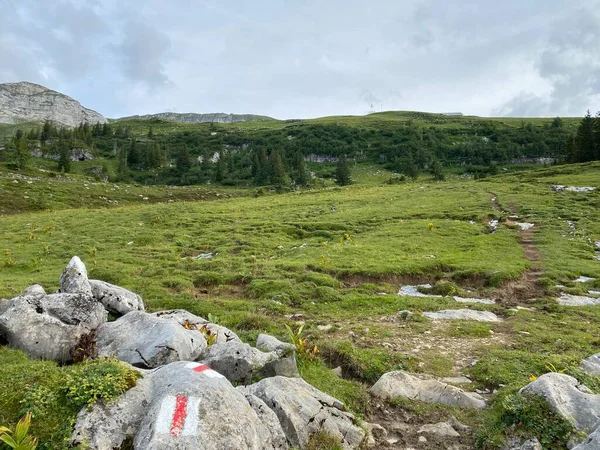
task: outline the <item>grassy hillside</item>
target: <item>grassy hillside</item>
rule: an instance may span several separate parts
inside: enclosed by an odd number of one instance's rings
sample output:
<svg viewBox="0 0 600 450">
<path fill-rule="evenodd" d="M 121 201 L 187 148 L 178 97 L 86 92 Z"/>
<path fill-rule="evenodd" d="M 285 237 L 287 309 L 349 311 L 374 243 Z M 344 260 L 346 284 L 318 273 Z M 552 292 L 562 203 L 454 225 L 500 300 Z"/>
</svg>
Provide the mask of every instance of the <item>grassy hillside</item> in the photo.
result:
<svg viewBox="0 0 600 450">
<path fill-rule="evenodd" d="M 516 425 L 519 433 L 541 437 L 546 448 L 564 448 L 567 433 L 537 405 L 526 405 L 534 419 L 523 423 L 515 411 L 510 422 L 504 414 L 508 399 L 531 378 L 553 369 L 567 371 L 598 391 L 600 383 L 577 370 L 580 359 L 600 351 L 600 310 L 596 307 L 560 307 L 554 299 L 561 290 L 578 294 L 600 286 L 600 267 L 593 244 L 600 239 L 600 192 L 579 193 L 551 191 L 551 183 L 599 187 L 600 163 L 510 173 L 478 181 L 456 177 L 441 183 L 424 178 L 392 185 L 381 184 L 390 174 L 368 166 L 355 166 L 354 178 L 361 183 L 347 187 L 327 187 L 278 195 L 256 196 L 253 189 L 240 198 L 240 191 L 135 186 L 93 182 L 77 174 L 64 181 L 41 174 L 29 179 L 0 178 L 0 226 L 3 238 L 0 245 L 0 297 L 13 297 L 30 284 L 40 283 L 49 291 L 57 288 L 59 274 L 72 255 L 79 255 L 87 265 L 90 275 L 141 293 L 149 309 L 183 308 L 200 315 L 212 314 L 251 344 L 262 331 L 287 339 L 285 327 L 305 323 L 304 336 L 321 350 L 316 361 L 301 358 L 301 373 L 309 382 L 346 402 L 353 411 L 370 421 L 376 413 L 366 390 L 384 372 L 400 368 L 440 376 L 469 375 L 475 383 L 466 388 L 496 391 L 491 409 L 481 415 L 447 408 L 428 409 L 417 402 L 398 402 L 387 405 L 393 417 L 411 414 L 417 424 L 448 419 L 453 414 L 476 429 L 468 445 L 496 449 L 508 427 Z M 3 348 L 0 357 L 0 422 L 15 422 L 21 411 L 15 407 L 25 396 L 39 366 Z M 456 303 L 452 298 L 408 297 L 396 294 L 403 283 L 430 282 L 441 292 L 496 298 L 497 305 Z M 463 308 L 490 310 L 503 319 L 492 324 L 465 321 L 435 322 L 422 317 L 422 312 Z M 40 414 L 33 430 L 47 442 L 53 442 L 51 413 L 54 404 Z M 7 388 L 14 383 L 15 363 L 21 372 L 18 391 Z M 520 232 L 517 221 L 535 223 L 533 231 Z M 599 279 L 585 284 L 573 282 L 580 274 Z M 329 368 L 342 365 L 344 378 L 340 380 Z M 397 312 L 408 309 L 414 315 L 406 321 Z M 32 207 L 29 200 L 38 196 L 45 204 Z M 495 233 L 489 226 L 490 219 L 501 220 Z M 66 408 L 61 413 L 73 418 L 77 408 Z M 194 259 L 198 254 L 212 252 L 211 259 Z M 108 206 L 101 196 L 120 202 Z"/>
</svg>

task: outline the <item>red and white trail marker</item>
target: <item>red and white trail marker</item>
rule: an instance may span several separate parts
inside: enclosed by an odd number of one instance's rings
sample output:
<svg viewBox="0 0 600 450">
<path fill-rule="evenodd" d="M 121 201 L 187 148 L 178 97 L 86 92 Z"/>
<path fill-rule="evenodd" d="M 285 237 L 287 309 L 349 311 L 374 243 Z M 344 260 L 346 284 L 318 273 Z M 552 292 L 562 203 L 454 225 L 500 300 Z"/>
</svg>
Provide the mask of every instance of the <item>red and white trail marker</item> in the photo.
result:
<svg viewBox="0 0 600 450">
<path fill-rule="evenodd" d="M 185 367 L 199 373 L 201 373 L 211 378 L 224 378 L 224 376 L 217 372 L 213 370 L 208 366 L 206 365 L 193 362 L 189 362 Z"/>
<path fill-rule="evenodd" d="M 176 396 L 167 396 L 162 401 L 155 426 L 157 434 L 169 434 L 175 438 L 182 436 L 192 436 L 197 434 L 198 422 L 198 408 L 200 402 L 198 398 L 180 395 Z"/>
</svg>

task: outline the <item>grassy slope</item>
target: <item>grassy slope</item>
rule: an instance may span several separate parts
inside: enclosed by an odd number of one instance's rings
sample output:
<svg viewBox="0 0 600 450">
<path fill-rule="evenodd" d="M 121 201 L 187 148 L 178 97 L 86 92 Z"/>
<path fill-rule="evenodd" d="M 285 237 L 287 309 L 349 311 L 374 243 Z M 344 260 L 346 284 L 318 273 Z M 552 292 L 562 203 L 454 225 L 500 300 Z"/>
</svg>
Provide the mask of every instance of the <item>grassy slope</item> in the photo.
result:
<svg viewBox="0 0 600 450">
<path fill-rule="evenodd" d="M 573 372 L 581 358 L 600 351 L 600 313 L 597 308 L 564 308 L 549 298 L 538 300 L 535 311 L 514 311 L 498 306 L 465 306 L 495 311 L 506 319 L 493 325 L 459 322 L 436 324 L 420 318 L 398 324 L 396 313 L 400 310 L 422 311 L 466 307 L 446 299 L 411 298 L 394 295 L 404 280 L 433 281 L 442 277 L 487 294 L 503 280 L 517 278 L 527 267 L 515 228 L 502 226 L 492 235 L 486 225 L 488 218 L 507 216 L 510 208 L 536 224 L 535 242 L 542 255 L 544 278 L 550 294 L 558 281 L 576 293 L 583 288 L 571 282 L 578 275 L 600 276 L 600 263 L 594 260 L 593 241 L 600 239 L 600 194 L 552 193 L 549 183 L 598 186 L 599 163 L 511 174 L 478 182 L 457 179 L 439 184 L 423 180 L 397 185 L 367 184 L 256 198 L 223 198 L 194 201 L 147 204 L 132 187 L 87 183 L 96 196 L 108 189 L 121 203 L 108 209 L 81 209 L 75 192 L 86 192 L 82 181 L 73 182 L 74 189 L 65 191 L 43 179 L 38 189 L 59 189 L 61 200 L 49 210 L 0 217 L 1 296 L 11 297 L 31 283 L 40 283 L 50 290 L 57 288 L 58 275 L 70 257 L 76 253 L 86 261 L 91 277 L 105 279 L 141 293 L 150 309 L 182 307 L 201 315 L 212 313 L 250 342 L 262 331 L 285 337 L 284 324 L 295 326 L 290 314 L 299 314 L 306 323 L 305 337 L 320 346 L 324 361 L 341 365 L 354 379 L 340 381 L 320 361 L 303 361 L 302 374 L 308 381 L 342 399 L 361 415 L 370 412 L 365 388 L 385 371 L 402 368 L 443 376 L 469 372 L 479 387 L 513 389 L 527 383 L 530 376 L 548 372 L 547 364 Z M 12 194 L 0 197 L 0 209 L 36 184 L 0 184 Z M 482 423 L 493 411 L 472 421 L 490 441 L 504 430 Z M 489 193 L 494 192 L 507 214 L 493 210 Z M 13 405 L 22 395 L 0 395 L 0 402 Z M 190 257 L 209 251 L 217 254 L 212 260 L 195 260 Z M 369 168 L 360 167 L 356 179 L 369 180 Z M 15 408 L 0 421 L 16 421 Z M 6 367 L 14 356 L 0 353 Z M 575 221 L 577 230 L 572 233 L 565 220 Z M 317 325 L 334 325 L 329 331 L 318 330 Z M 480 359 L 476 367 L 468 368 L 472 359 Z"/>
</svg>

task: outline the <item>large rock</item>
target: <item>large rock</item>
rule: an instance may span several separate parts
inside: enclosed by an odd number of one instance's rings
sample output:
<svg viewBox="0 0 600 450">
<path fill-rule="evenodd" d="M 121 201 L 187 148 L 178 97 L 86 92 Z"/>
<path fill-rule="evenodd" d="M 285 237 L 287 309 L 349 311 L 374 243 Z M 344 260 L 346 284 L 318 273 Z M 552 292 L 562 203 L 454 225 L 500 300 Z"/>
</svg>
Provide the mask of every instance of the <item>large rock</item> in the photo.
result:
<svg viewBox="0 0 600 450">
<path fill-rule="evenodd" d="M 214 343 L 221 343 L 234 341 L 241 342 L 238 336 L 232 331 L 225 327 L 212 323 L 205 319 L 195 315 L 185 310 L 168 310 L 151 313 L 155 316 L 178 324 L 188 329 L 197 330 L 201 330 L 212 335 L 216 336 Z"/>
<path fill-rule="evenodd" d="M 519 438 L 510 438 L 505 446 L 502 450 L 543 450 L 542 446 L 537 438 L 533 438 L 527 439 L 523 441 Z"/>
<path fill-rule="evenodd" d="M 70 97 L 37 84 L 26 82 L 6 83 L 0 84 L 0 123 L 40 122 L 50 120 L 54 123 L 70 127 L 77 127 L 82 121 L 91 124 L 106 123 L 106 119 L 95 111 L 85 108 L 78 102 Z"/>
<path fill-rule="evenodd" d="M 600 376 L 600 353 L 591 356 L 581 361 L 580 368 L 588 374 L 596 376 Z"/>
<path fill-rule="evenodd" d="M 73 256 L 69 263 L 60 276 L 60 292 L 65 293 L 82 294 L 92 296 L 92 291 L 87 274 L 87 270 L 85 266 L 78 256 Z"/>
<path fill-rule="evenodd" d="M 538 395 L 543 396 L 554 411 L 572 423 L 578 430 L 590 432 L 596 429 L 600 424 L 600 395 L 594 394 L 584 385 L 578 382 L 575 378 L 568 375 L 556 373 L 548 373 L 543 375 L 520 390 L 523 395 Z"/>
<path fill-rule="evenodd" d="M 26 288 L 21 295 L 25 296 L 26 295 L 46 295 L 46 292 L 42 286 L 38 284 L 36 284 Z"/>
<path fill-rule="evenodd" d="M 294 355 L 281 359 L 277 352 L 264 352 L 247 344 L 239 342 L 226 342 L 224 343 L 217 343 L 210 346 L 204 351 L 201 357 L 201 361 L 227 377 L 227 379 L 233 382 L 240 382 L 246 384 L 250 383 L 254 375 L 273 376 L 277 375 L 288 376 L 299 376 Z"/>
<path fill-rule="evenodd" d="M 500 320 L 494 313 L 487 311 L 482 311 L 467 309 L 458 309 L 456 310 L 443 310 L 435 312 L 424 312 L 423 315 L 428 318 L 436 320 L 470 320 L 484 322 L 499 322 Z"/>
<path fill-rule="evenodd" d="M 112 322 L 105 323 L 97 330 L 96 337 L 97 348 L 100 356 L 115 357 L 137 367 L 146 368 L 155 368 L 176 361 L 194 360 L 199 357 L 208 344 L 202 332 L 187 329 L 175 322 L 140 311 L 133 311 Z"/>
<path fill-rule="evenodd" d="M 270 335 L 264 334 L 259 334 L 257 338 L 256 344 L 256 348 L 266 351 L 272 352 L 273 351 L 278 353 L 282 355 L 288 354 L 292 354 L 296 349 L 295 345 L 291 343 L 285 343 Z"/>
<path fill-rule="evenodd" d="M 145 379 L 118 400 L 107 405 L 100 403 L 79 412 L 72 439 L 72 445 L 87 443 L 92 450 L 110 450 L 120 447 L 126 437 L 134 437 L 134 450 L 163 450 L 167 449 L 204 450 L 244 449 L 255 450 L 288 449 L 287 443 L 281 441 L 281 429 L 272 423 L 273 428 L 268 427 L 264 422 L 271 419 L 260 418 L 243 393 L 236 389 L 221 375 L 197 363 L 177 362 L 162 367 L 145 375 Z"/>
<path fill-rule="evenodd" d="M 580 444 L 575 446 L 570 450 L 596 450 L 600 449 L 600 427 L 592 433 L 587 436 Z M 541 446 L 540 446 L 539 450 L 541 450 Z"/>
<path fill-rule="evenodd" d="M 137 294 L 121 287 L 113 285 L 103 281 L 97 280 L 89 280 L 91 291 L 95 299 L 104 305 L 106 309 L 112 312 L 123 315 L 133 311 L 144 311 L 144 304 L 142 298 Z"/>
<path fill-rule="evenodd" d="M 356 425 L 354 416 L 346 411 L 343 404 L 334 398 L 316 389 L 300 378 L 273 377 L 264 379 L 245 388 L 244 392 L 251 394 L 261 399 L 277 416 L 290 445 L 297 448 L 304 448 L 313 434 L 322 430 L 338 438 L 341 442 L 344 448 L 358 448 L 365 437 L 365 431 Z"/>
<path fill-rule="evenodd" d="M 384 374 L 381 377 L 370 390 L 372 394 L 384 399 L 392 399 L 400 397 L 431 403 L 443 404 L 451 406 L 456 406 L 466 408 L 484 409 L 486 406 L 485 400 L 477 393 L 467 392 L 461 389 L 425 376 L 416 376 L 403 371 L 395 371 Z"/>
<path fill-rule="evenodd" d="M 273 447 L 277 449 L 285 449 L 289 448 L 288 442 L 285 433 L 284 433 L 278 418 L 274 411 L 268 407 L 264 401 L 257 397 L 246 392 L 244 387 L 240 386 L 238 388 L 242 393 L 261 421 L 271 432 Z"/>
<path fill-rule="evenodd" d="M 4 336 L 10 346 L 25 351 L 30 357 L 67 362 L 72 359 L 71 352 L 78 342 L 81 336 L 88 333 L 107 321 L 107 313 L 103 306 L 91 297 L 83 294 L 74 294 L 62 293 L 47 295 L 36 293 L 17 297 L 9 301 L 4 311 L 0 317 L 0 334 Z"/>
</svg>

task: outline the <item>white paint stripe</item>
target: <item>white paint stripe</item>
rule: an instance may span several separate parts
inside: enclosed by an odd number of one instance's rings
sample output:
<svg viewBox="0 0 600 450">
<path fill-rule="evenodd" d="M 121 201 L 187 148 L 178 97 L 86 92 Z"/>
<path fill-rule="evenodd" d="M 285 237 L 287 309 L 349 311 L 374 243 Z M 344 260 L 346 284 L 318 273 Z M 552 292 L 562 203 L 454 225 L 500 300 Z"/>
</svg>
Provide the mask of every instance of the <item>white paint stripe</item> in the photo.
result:
<svg viewBox="0 0 600 450">
<path fill-rule="evenodd" d="M 186 363 L 185 368 L 192 369 L 193 369 L 200 366 L 201 364 L 195 362 L 191 362 L 187 364 Z"/>
<path fill-rule="evenodd" d="M 169 434 L 172 420 L 175 409 L 176 403 L 176 396 L 166 396 L 162 401 L 160 407 L 159 413 L 157 416 L 155 424 L 155 430 L 157 434 Z"/>
<path fill-rule="evenodd" d="M 217 372 L 211 369 L 212 370 L 207 370 L 202 372 L 202 374 L 206 375 L 207 377 L 214 378 L 224 378 L 224 376 Z"/>
<path fill-rule="evenodd" d="M 197 435 L 198 431 L 199 420 L 198 415 L 198 410 L 200 402 L 200 399 L 195 397 L 189 397 L 188 400 L 187 414 L 184 426 L 182 433 L 182 436 L 193 436 Z"/>
</svg>

